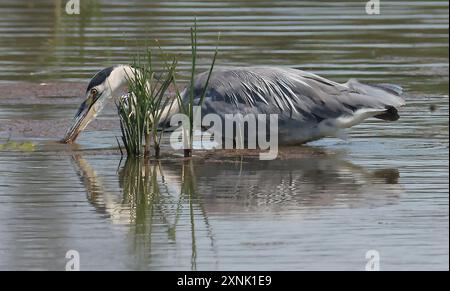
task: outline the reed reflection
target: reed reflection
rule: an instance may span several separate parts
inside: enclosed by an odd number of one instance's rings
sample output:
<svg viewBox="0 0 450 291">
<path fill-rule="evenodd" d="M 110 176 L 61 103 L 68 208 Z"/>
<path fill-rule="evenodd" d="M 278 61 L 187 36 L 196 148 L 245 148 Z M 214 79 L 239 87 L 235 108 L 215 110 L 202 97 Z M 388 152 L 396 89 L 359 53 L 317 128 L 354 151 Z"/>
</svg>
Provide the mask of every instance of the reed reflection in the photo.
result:
<svg viewBox="0 0 450 291">
<path fill-rule="evenodd" d="M 211 241 L 208 245 L 208 252 L 216 253 L 213 233 L 208 220 L 201 197 L 196 190 L 194 166 L 192 161 L 181 162 L 181 172 L 177 172 L 171 164 L 172 169 L 166 173 L 159 161 L 152 161 L 136 158 L 128 158 L 118 172 L 118 179 L 121 192 L 121 197 L 114 196 L 114 191 L 109 191 L 103 180 L 81 155 L 73 155 L 73 161 L 78 171 L 79 176 L 86 188 L 88 201 L 94 206 L 97 212 L 105 214 L 116 224 L 129 225 L 133 236 L 134 245 L 133 249 L 138 254 L 137 258 L 142 266 L 150 264 L 153 245 L 159 245 L 162 241 L 152 244 L 152 235 L 156 228 L 159 234 L 162 226 L 166 232 L 165 243 L 176 243 L 178 230 L 186 233 L 185 222 L 189 222 L 189 232 L 191 247 L 191 270 L 197 270 L 197 264 L 196 260 L 198 251 L 196 234 L 198 229 L 207 236 L 202 238 Z M 180 217 L 183 221 L 180 226 Z"/>
</svg>

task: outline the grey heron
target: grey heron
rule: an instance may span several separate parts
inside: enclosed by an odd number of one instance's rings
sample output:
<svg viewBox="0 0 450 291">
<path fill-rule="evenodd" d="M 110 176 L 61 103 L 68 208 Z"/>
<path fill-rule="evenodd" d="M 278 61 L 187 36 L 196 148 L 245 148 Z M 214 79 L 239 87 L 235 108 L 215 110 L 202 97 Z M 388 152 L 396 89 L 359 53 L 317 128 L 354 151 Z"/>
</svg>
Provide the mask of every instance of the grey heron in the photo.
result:
<svg viewBox="0 0 450 291">
<path fill-rule="evenodd" d="M 405 104 L 402 94 L 402 87 L 391 84 L 366 85 L 352 78 L 345 83 L 338 83 L 309 72 L 291 68 L 273 67 L 220 67 L 214 69 L 209 82 L 205 99 L 201 106 L 202 115 L 214 113 L 223 118 L 226 114 L 278 114 L 278 140 L 280 144 L 300 144 L 330 136 L 334 136 L 342 129 L 348 128 L 372 117 L 388 121 L 395 121 L 399 118 L 398 109 Z M 62 140 L 67 143 L 72 143 L 102 109 L 107 101 L 114 98 L 119 98 L 119 89 L 125 86 L 129 77 L 136 73 L 136 69 L 126 65 L 118 65 L 101 70 L 91 80 L 86 91 L 86 98 L 75 115 L 73 123 Z M 198 74 L 194 82 L 194 100 L 199 101 L 208 73 Z M 161 120 L 167 120 L 180 110 L 176 103 L 173 107 L 163 108 Z M 189 99 L 187 89 L 181 93 L 184 101 Z"/>
</svg>

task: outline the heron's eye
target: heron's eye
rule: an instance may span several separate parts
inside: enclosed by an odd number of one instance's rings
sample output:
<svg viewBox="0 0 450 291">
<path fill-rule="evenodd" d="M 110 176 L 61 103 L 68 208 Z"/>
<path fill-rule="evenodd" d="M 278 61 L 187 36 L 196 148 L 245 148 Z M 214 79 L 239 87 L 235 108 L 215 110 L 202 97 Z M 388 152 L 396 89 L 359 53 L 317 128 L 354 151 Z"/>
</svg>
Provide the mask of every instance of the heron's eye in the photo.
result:
<svg viewBox="0 0 450 291">
<path fill-rule="evenodd" d="M 96 96 L 98 94 L 98 90 L 94 88 L 92 89 L 91 90 L 91 95 Z"/>
</svg>

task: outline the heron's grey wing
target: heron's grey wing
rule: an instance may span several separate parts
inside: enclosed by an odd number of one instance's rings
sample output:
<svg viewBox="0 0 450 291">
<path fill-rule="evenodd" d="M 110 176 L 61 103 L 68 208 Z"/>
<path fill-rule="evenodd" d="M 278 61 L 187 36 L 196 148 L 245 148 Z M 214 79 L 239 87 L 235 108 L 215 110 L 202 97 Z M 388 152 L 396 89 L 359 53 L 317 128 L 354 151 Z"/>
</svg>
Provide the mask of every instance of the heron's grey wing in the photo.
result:
<svg viewBox="0 0 450 291">
<path fill-rule="evenodd" d="M 384 110 L 390 107 L 397 108 L 405 103 L 398 95 L 399 88 L 391 85 L 370 86 L 362 84 L 355 80 L 351 80 L 344 84 L 337 83 L 308 72 L 294 69 L 265 67 L 249 67 L 247 68 L 218 68 L 213 71 L 207 90 L 206 98 L 203 107 L 204 114 L 210 113 L 225 114 L 245 113 L 264 114 L 279 114 L 280 119 L 296 119 L 306 122 L 320 122 L 325 119 L 339 117 L 345 115 L 351 115 L 359 109 L 366 108 Z M 208 74 L 204 73 L 197 76 L 194 93 L 198 101 L 201 94 Z"/>
</svg>

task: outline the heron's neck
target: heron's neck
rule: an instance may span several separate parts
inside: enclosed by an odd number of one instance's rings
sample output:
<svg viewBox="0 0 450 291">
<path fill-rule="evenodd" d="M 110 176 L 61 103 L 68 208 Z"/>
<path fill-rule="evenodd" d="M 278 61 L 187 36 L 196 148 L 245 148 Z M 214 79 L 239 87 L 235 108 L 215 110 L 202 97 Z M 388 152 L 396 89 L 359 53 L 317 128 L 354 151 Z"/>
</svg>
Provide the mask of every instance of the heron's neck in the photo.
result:
<svg viewBox="0 0 450 291">
<path fill-rule="evenodd" d="M 118 65 L 112 72 L 109 78 L 110 85 L 113 95 L 121 88 L 127 86 L 129 81 L 137 77 L 137 74 L 139 74 L 139 71 L 132 67 L 128 65 Z M 174 102 L 167 105 L 163 108 L 159 110 L 160 120 L 161 123 L 168 123 L 171 116 L 179 111 L 178 103 Z M 129 94 L 130 98 L 134 94 Z M 147 86 L 150 86 L 149 82 Z M 152 115 L 149 117 L 152 118 Z"/>
<path fill-rule="evenodd" d="M 118 65 L 111 73 L 108 79 L 108 81 L 111 91 L 113 95 L 121 88 L 127 85 L 128 85 L 128 80 L 135 78 L 137 73 L 136 69 L 133 69 L 131 66 L 127 65 Z"/>
</svg>

